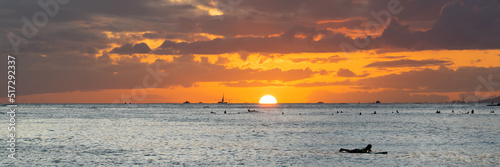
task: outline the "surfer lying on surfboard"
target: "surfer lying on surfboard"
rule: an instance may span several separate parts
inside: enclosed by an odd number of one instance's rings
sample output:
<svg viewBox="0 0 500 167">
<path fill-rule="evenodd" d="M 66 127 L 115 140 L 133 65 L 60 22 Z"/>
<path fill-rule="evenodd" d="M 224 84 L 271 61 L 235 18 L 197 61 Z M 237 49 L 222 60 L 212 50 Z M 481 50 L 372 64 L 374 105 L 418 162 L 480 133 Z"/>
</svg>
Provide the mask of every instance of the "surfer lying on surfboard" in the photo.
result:
<svg viewBox="0 0 500 167">
<path fill-rule="evenodd" d="M 340 152 L 347 151 L 345 152 L 352 153 L 369 153 L 373 150 L 371 150 L 372 145 L 370 144 L 368 144 L 367 147 L 360 149 L 355 149 L 349 150 L 351 149 L 345 149 L 341 148 L 339 151 Z"/>
</svg>

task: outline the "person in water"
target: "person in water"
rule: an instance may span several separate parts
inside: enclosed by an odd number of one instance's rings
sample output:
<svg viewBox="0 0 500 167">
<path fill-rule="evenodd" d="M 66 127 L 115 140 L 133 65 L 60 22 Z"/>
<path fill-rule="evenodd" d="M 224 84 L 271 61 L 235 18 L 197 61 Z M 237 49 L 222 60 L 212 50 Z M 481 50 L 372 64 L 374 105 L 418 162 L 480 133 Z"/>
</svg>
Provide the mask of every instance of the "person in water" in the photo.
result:
<svg viewBox="0 0 500 167">
<path fill-rule="evenodd" d="M 351 149 L 353 150 L 345 149 L 342 148 L 338 151 L 340 152 L 344 152 L 343 151 L 350 153 L 368 153 L 372 151 L 371 149 L 372 145 L 370 144 L 368 144 L 367 147 L 360 149 Z"/>
</svg>

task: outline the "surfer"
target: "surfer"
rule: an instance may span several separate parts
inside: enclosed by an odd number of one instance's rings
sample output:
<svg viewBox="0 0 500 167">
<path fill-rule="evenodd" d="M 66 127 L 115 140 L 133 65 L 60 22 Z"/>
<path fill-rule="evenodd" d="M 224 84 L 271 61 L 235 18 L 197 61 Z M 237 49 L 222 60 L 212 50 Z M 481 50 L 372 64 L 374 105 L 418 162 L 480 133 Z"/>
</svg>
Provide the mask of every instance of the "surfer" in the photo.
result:
<svg viewBox="0 0 500 167">
<path fill-rule="evenodd" d="M 360 149 L 351 149 L 353 150 L 345 149 L 342 148 L 338 151 L 340 152 L 344 152 L 343 151 L 350 153 L 368 153 L 372 151 L 371 149 L 372 145 L 370 144 L 368 144 L 367 147 Z"/>
</svg>

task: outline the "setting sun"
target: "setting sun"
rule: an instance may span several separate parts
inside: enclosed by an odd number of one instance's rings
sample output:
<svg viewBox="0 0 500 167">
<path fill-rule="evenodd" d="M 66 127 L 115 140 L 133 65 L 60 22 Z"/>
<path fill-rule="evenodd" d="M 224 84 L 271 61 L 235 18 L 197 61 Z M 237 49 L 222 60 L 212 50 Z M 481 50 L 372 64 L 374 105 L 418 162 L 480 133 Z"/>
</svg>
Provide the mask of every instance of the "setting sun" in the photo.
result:
<svg viewBox="0 0 500 167">
<path fill-rule="evenodd" d="M 277 102 L 277 101 L 273 96 L 269 95 L 266 95 L 264 96 L 260 99 L 259 104 L 276 104 Z"/>
</svg>

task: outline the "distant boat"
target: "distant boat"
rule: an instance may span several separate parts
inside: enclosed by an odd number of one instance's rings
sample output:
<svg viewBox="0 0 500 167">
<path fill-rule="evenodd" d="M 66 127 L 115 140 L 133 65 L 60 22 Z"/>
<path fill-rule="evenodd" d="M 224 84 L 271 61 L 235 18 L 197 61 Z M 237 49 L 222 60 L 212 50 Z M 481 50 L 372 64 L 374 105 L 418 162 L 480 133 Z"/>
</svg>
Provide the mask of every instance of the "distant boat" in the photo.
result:
<svg viewBox="0 0 500 167">
<path fill-rule="evenodd" d="M 497 103 L 496 105 L 492 103 L 493 104 L 486 105 L 489 106 L 500 106 L 500 103 Z"/>
<path fill-rule="evenodd" d="M 320 101 L 319 100 L 318 104 L 324 104 L 324 102 Z"/>
<path fill-rule="evenodd" d="M 228 103 L 224 101 L 224 93 L 223 95 L 222 100 L 217 103 L 220 104 L 226 104 Z"/>
<path fill-rule="evenodd" d="M 189 101 L 185 101 L 185 102 L 182 103 L 184 104 L 190 104 L 190 102 Z"/>
</svg>

